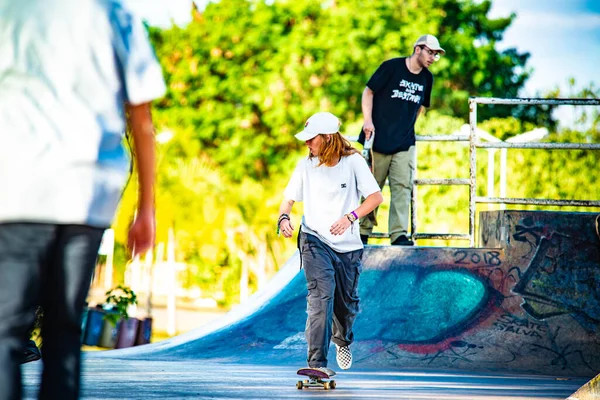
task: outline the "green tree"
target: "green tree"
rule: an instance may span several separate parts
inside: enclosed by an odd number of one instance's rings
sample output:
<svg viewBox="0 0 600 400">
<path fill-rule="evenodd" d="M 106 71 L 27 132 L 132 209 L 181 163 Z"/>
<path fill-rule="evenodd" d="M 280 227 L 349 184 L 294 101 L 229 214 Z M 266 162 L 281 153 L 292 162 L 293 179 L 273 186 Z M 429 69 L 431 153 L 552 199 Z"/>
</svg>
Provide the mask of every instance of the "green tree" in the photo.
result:
<svg viewBox="0 0 600 400">
<path fill-rule="evenodd" d="M 411 54 L 414 40 L 425 31 L 438 35 L 449 55 L 432 67 L 436 77 L 433 107 L 448 115 L 466 118 L 468 96 L 515 96 L 528 77 L 526 66 L 528 54 L 520 54 L 514 49 L 498 52 L 494 47 L 514 17 L 491 19 L 487 16 L 491 3 L 472 0 L 414 0 L 410 1 L 372 0 L 367 6 L 360 0 L 339 0 L 324 6 L 322 0 L 280 1 L 222 0 L 211 4 L 185 28 L 176 27 L 167 31 L 153 30 L 152 37 L 165 72 L 169 90 L 167 96 L 157 104 L 169 125 L 191 127 L 199 151 L 207 153 L 234 182 L 246 177 L 261 180 L 288 169 L 290 153 L 301 145 L 292 137 L 309 115 L 320 110 L 332 111 L 348 124 L 361 120 L 360 99 L 365 82 L 384 59 Z M 480 119 L 509 116 L 516 109 L 495 106 L 482 109 Z M 537 122 L 538 114 L 516 116 Z"/>
<path fill-rule="evenodd" d="M 299 156 L 306 154 L 302 144 L 293 137 L 310 114 L 323 110 L 334 112 L 344 121 L 343 133 L 356 135 L 361 124 L 360 95 L 368 78 L 384 59 L 410 54 L 415 39 L 424 32 L 436 34 L 449 54 L 431 68 L 436 76 L 433 110 L 418 120 L 417 131 L 424 134 L 450 134 L 466 121 L 468 96 L 514 97 L 528 77 L 527 54 L 520 54 L 513 49 L 498 53 L 494 46 L 515 16 L 493 20 L 487 17 L 491 3 L 472 0 L 372 0 L 366 4 L 357 0 L 337 0 L 323 6 L 321 1 L 277 1 L 223 0 L 209 5 L 188 27 L 150 31 L 168 84 L 168 94 L 156 104 L 155 120 L 157 127 L 171 129 L 175 134 L 171 141 L 159 146 L 158 211 L 158 242 L 165 242 L 169 228 L 174 230 L 177 243 L 177 259 L 189 265 L 183 277 L 188 287 L 197 286 L 226 305 L 240 301 L 240 280 L 247 272 L 251 290 L 259 285 L 264 273 L 271 275 L 295 251 L 295 242 L 274 236 L 280 195 Z M 591 198 L 585 193 L 594 193 L 593 171 L 597 154 L 590 152 L 559 153 L 525 150 L 509 152 L 510 197 Z M 433 187 L 419 189 L 419 227 L 421 232 L 467 232 L 468 190 L 461 188 Z M 540 125 L 553 128 L 551 112 L 533 108 L 486 107 L 479 109 L 479 125 L 502 140 Z M 452 178 L 468 176 L 468 147 L 463 143 L 420 143 L 419 148 L 419 177 Z M 130 180 L 116 223 L 119 254 L 125 260 L 122 249 L 135 200 L 135 179 Z M 592 131 L 552 133 L 552 139 L 598 141 L 598 114 L 588 110 L 580 119 L 593 127 Z M 485 195 L 486 161 L 485 149 L 478 151 L 478 195 Z M 297 226 L 302 209 L 295 208 L 293 218 Z M 586 96 L 597 96 L 597 89 L 592 86 Z"/>
</svg>

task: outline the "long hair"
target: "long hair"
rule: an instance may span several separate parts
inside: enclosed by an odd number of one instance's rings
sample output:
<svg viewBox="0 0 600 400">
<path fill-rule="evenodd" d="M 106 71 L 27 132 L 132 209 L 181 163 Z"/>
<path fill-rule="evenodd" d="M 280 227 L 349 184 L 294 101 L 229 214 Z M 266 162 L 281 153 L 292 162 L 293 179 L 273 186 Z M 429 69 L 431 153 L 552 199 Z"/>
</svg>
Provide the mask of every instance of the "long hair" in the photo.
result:
<svg viewBox="0 0 600 400">
<path fill-rule="evenodd" d="M 358 152 L 350 143 L 347 139 L 346 139 L 338 132 L 334 134 L 320 134 L 322 141 L 318 156 L 319 160 L 318 166 L 324 165 L 330 167 L 335 166 L 341 158 Z M 314 157 L 311 153 L 310 158 Z"/>
</svg>

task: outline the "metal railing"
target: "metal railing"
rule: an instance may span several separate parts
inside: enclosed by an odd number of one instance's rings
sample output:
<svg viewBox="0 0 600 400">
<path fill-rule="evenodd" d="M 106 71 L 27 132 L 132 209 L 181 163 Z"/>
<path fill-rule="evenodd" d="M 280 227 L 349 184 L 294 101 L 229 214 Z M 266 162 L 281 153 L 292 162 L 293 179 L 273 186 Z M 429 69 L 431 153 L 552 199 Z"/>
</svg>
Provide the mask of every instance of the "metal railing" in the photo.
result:
<svg viewBox="0 0 600 400">
<path fill-rule="evenodd" d="M 600 201 L 592 200 L 581 200 L 577 199 L 567 200 L 520 198 L 498 197 L 485 197 L 476 195 L 476 148 L 511 148 L 534 149 L 577 149 L 600 150 L 600 144 L 578 143 L 518 143 L 498 142 L 480 143 L 477 139 L 476 133 L 477 119 L 477 104 L 500 105 L 565 105 L 596 106 L 600 105 L 600 99 L 555 99 L 523 98 L 513 99 L 473 97 L 469 99 L 469 119 L 470 133 L 469 137 L 470 151 L 470 168 L 469 217 L 469 238 L 470 246 L 474 247 L 475 213 L 477 203 L 514 204 L 560 206 L 571 206 L 594 207 L 600 206 Z"/>
<path fill-rule="evenodd" d="M 411 202 L 411 236 L 413 240 L 424 239 L 464 240 L 468 240 L 470 235 L 459 233 L 418 233 L 417 228 L 417 218 L 418 214 L 417 199 L 418 186 L 435 185 L 470 186 L 470 180 L 463 178 L 414 178 L 413 183 Z M 417 135 L 415 140 L 426 142 L 465 142 L 469 141 L 469 136 L 465 135 L 431 135 L 429 136 Z M 416 167 L 415 174 L 416 176 Z"/>
<path fill-rule="evenodd" d="M 450 135 L 416 136 L 416 141 L 457 142 L 469 142 L 469 178 L 444 178 L 414 179 L 411 200 L 411 225 L 412 239 L 468 240 L 471 248 L 475 246 L 475 216 L 477 203 L 498 204 L 504 205 L 509 204 L 559 206 L 600 207 L 600 200 L 592 200 L 571 199 L 565 200 L 530 198 L 511 198 L 504 195 L 505 187 L 501 186 L 501 197 L 485 196 L 477 196 L 476 180 L 477 176 L 476 162 L 477 162 L 476 152 L 477 148 L 490 149 L 502 149 L 503 157 L 501 166 L 505 167 L 506 159 L 505 153 L 507 149 L 523 149 L 600 150 L 600 144 L 580 143 L 540 143 L 501 141 L 481 142 L 477 133 L 477 104 L 498 105 L 557 105 L 600 106 L 600 99 L 558 99 L 518 98 L 512 99 L 472 97 L 469 101 L 469 135 Z M 419 233 L 417 227 L 417 218 L 418 214 L 417 203 L 417 187 L 426 185 L 456 185 L 469 186 L 469 233 Z M 380 238 L 388 238 L 389 233 L 371 233 L 371 237 Z"/>
</svg>

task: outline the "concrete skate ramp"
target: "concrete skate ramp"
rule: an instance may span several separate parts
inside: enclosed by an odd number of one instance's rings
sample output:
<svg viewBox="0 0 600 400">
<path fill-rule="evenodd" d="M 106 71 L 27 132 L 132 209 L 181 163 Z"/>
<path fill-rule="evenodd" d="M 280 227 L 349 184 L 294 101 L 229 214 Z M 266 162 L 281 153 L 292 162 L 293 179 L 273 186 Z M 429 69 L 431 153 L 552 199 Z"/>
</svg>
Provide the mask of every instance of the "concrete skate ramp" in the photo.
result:
<svg viewBox="0 0 600 400">
<path fill-rule="evenodd" d="M 499 248 L 464 248 L 367 246 L 364 253 L 364 268 L 360 278 L 361 310 L 355 325 L 355 342 L 352 346 L 356 367 L 440 370 L 585 377 L 592 377 L 600 372 L 600 337 L 599 333 L 600 247 L 595 243 L 577 243 L 578 253 L 568 253 L 574 244 L 568 235 L 542 235 L 534 242 L 513 240 L 506 250 Z M 303 332 L 306 319 L 306 285 L 297 252 L 265 290 L 213 325 L 159 343 L 128 349 L 89 354 L 88 357 L 121 357 L 158 360 L 203 359 L 219 362 L 303 366 L 306 358 L 306 344 Z M 501 218 L 492 223 L 509 237 L 513 234 L 507 229 L 520 230 L 513 235 L 527 235 L 517 223 L 503 225 Z M 329 358 L 335 364 L 335 350 L 332 346 Z M 513 214 L 509 221 L 519 221 Z M 483 229 L 489 237 L 491 229 Z"/>
</svg>

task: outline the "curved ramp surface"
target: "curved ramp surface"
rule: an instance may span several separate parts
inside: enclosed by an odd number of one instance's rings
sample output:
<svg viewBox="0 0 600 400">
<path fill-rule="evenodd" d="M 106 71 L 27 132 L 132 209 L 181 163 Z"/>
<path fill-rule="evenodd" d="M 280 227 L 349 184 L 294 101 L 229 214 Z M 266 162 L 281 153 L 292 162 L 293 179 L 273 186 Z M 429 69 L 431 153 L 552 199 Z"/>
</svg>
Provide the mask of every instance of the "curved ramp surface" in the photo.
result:
<svg viewBox="0 0 600 400">
<path fill-rule="evenodd" d="M 600 242 L 596 233 L 595 214 L 538 212 L 507 210 L 480 213 L 480 243 L 489 248 L 366 247 L 360 285 L 361 309 L 355 326 L 354 365 L 350 371 L 338 371 L 338 388 L 326 394 L 328 398 L 339 399 L 565 399 L 600 371 Z M 264 290 L 249 301 L 213 324 L 163 342 L 129 349 L 86 353 L 83 374 L 83 399 L 214 398 L 254 399 L 277 398 L 303 398 L 321 394 L 295 388 L 296 369 L 305 365 L 306 349 L 304 334 L 306 288 L 297 253 Z M 24 365 L 25 399 L 35 398 L 41 362 Z M 594 395 L 587 384 L 576 395 Z"/>
<path fill-rule="evenodd" d="M 368 246 L 365 251 L 360 284 L 361 310 L 355 325 L 354 367 L 369 368 L 515 374 L 536 374 L 556 376 L 591 377 L 600 372 L 600 342 L 596 333 L 572 315 L 565 313 L 538 320 L 528 313 L 523 297 L 514 291 L 525 275 L 520 268 L 508 264 L 503 249 L 395 247 Z M 99 357 L 145 359 L 157 361 L 196 360 L 233 364 L 288 365 L 299 367 L 305 365 L 306 345 L 303 332 L 306 319 L 306 283 L 296 253 L 265 290 L 217 324 L 159 343 L 129 349 L 87 354 L 88 360 Z M 331 347 L 329 357 L 331 365 L 335 366 L 335 348 Z"/>
</svg>

